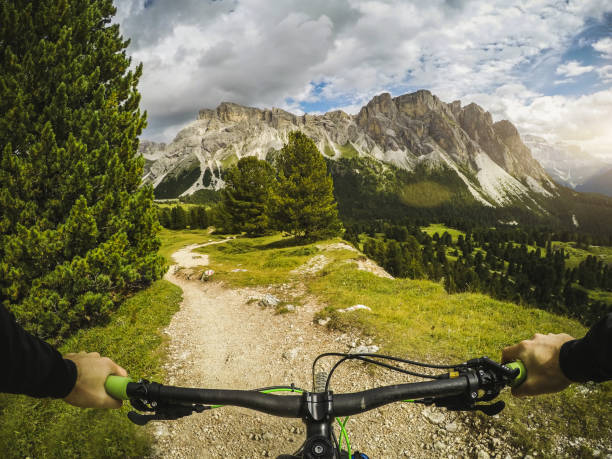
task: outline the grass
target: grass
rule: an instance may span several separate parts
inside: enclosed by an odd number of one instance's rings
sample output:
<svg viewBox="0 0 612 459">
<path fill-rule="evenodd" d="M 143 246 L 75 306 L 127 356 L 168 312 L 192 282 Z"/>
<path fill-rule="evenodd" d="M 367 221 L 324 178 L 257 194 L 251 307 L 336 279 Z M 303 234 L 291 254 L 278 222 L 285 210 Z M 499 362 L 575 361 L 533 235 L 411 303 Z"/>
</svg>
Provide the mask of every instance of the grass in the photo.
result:
<svg viewBox="0 0 612 459">
<path fill-rule="evenodd" d="M 353 145 L 349 142 L 345 143 L 347 144 L 341 145 L 337 145 L 336 147 L 337 149 L 340 153 L 342 158 L 353 159 L 351 158 L 356 158 L 360 157 L 358 152 Z"/>
<path fill-rule="evenodd" d="M 324 154 L 329 157 L 333 157 L 335 156 L 335 152 L 331 146 L 330 145 L 326 143 L 324 149 Z"/>
<path fill-rule="evenodd" d="M 540 310 L 494 300 L 486 295 L 469 293 L 449 295 L 440 284 L 425 280 L 385 279 L 357 269 L 355 264 L 345 262 L 360 255 L 347 250 L 326 251 L 318 248 L 335 240 L 297 246 L 293 242 L 276 235 L 260 238 L 232 240 L 226 243 L 204 247 L 198 250 L 209 255 L 211 265 L 219 279 L 233 286 L 278 285 L 292 280 L 291 270 L 307 262 L 312 256 L 324 254 L 331 262 L 315 274 L 298 277 L 325 306 L 317 317 L 332 317 L 329 326 L 342 330 L 351 330 L 373 337 L 383 352 L 411 358 L 452 363 L 483 355 L 499 360 L 502 348 L 531 337 L 535 333 L 566 333 L 582 337 L 587 330 L 576 321 Z M 612 419 L 609 408 L 612 398 L 612 383 L 589 387 L 589 394 L 585 396 L 581 386 L 573 387 L 559 394 L 528 399 L 516 399 L 506 394 L 502 396 L 508 407 L 497 419 L 483 418 L 484 425 L 510 432 L 513 442 L 525 452 L 544 452 L 544 456 L 554 456 L 559 435 L 569 439 L 586 438 L 604 445 L 612 430 Z M 372 312 L 336 313 L 337 309 L 364 303 L 372 308 Z M 570 454 L 589 457 L 589 450 L 576 444 Z M 439 225 L 425 230 L 443 232 L 447 229 Z M 236 268 L 248 269 L 246 272 L 231 272 Z"/>
<path fill-rule="evenodd" d="M 277 235 L 255 238 L 240 238 L 221 244 L 210 245 L 196 250 L 209 255 L 209 268 L 215 270 L 215 278 L 223 281 L 232 286 L 239 287 L 276 284 L 281 284 L 287 282 L 291 276 L 291 271 L 306 263 L 312 256 L 321 252 L 320 245 L 341 241 L 339 239 L 301 245 L 298 241 Z M 330 260 L 344 260 L 353 257 L 355 253 L 348 250 L 331 250 L 323 253 Z M 235 269 L 245 269 L 245 272 L 234 272 Z"/>
<path fill-rule="evenodd" d="M 137 427 L 127 419 L 128 406 L 119 410 L 96 410 L 75 408 L 59 400 L 29 398 L 24 396 L 0 395 L 0 449 L 3 457 L 63 458 L 68 457 L 132 457 L 150 454 L 150 439 L 146 430 Z M 161 329 L 169 323 L 181 300 L 181 289 L 161 279 L 124 302 L 107 325 L 80 331 L 62 346 L 61 352 L 97 351 L 102 355 L 110 357 L 136 377 L 142 376 L 159 381 L 165 379 L 162 367 L 164 351 Z"/>
<path fill-rule="evenodd" d="M 419 228 L 431 237 L 437 232 L 440 237 L 445 233 L 443 232 L 448 232 L 452 238 L 453 243 L 457 243 L 458 238 L 459 234 L 465 237 L 465 233 L 461 231 L 448 227 L 442 224 L 429 224 L 431 225 L 424 227 Z"/>
<path fill-rule="evenodd" d="M 224 169 L 228 169 L 238 163 L 239 159 L 237 155 L 234 153 L 221 161 L 221 167 Z"/>
<path fill-rule="evenodd" d="M 612 264 L 612 247 L 602 246 L 591 246 L 587 249 L 577 248 L 575 242 L 568 242 L 552 241 L 552 246 L 558 249 L 563 248 L 570 258 L 566 259 L 566 267 L 571 268 L 575 268 L 590 255 L 596 256 L 608 264 Z"/>
<path fill-rule="evenodd" d="M 399 196 L 401 201 L 408 206 L 423 208 L 436 207 L 450 201 L 453 193 L 446 187 L 436 182 L 426 180 L 417 183 L 407 184 L 400 191 Z"/>
</svg>

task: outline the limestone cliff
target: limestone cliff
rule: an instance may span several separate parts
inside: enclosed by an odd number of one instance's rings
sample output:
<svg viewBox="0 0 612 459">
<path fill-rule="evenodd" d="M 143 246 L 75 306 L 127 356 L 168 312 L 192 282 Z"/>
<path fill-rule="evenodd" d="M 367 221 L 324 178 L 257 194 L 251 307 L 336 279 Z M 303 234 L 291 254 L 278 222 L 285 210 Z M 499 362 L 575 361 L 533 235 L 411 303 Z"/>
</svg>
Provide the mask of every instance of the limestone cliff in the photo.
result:
<svg viewBox="0 0 612 459">
<path fill-rule="evenodd" d="M 518 131 L 509 121 L 493 122 L 491 115 L 475 103 L 462 107 L 460 102 L 445 103 L 428 91 L 422 90 L 393 98 L 387 92 L 376 96 L 354 116 L 336 110 L 322 115 L 295 115 L 277 108 L 261 109 L 224 102 L 215 109 L 203 109 L 196 120 L 180 131 L 172 142 L 166 145 L 143 141 L 140 149 L 147 162 L 144 180 L 157 187 L 177 182 L 177 177 L 189 177 L 189 182 L 180 187 L 170 187 L 178 194 L 189 194 L 201 188 L 219 188 L 223 186 L 220 171 L 244 156 L 253 155 L 263 159 L 283 146 L 291 130 L 301 130 L 313 139 L 322 153 L 331 159 L 355 156 L 367 156 L 412 171 L 419 163 L 431 167 L 445 167 L 455 170 L 477 200 L 486 205 L 504 205 L 517 199 L 528 199 L 532 193 L 552 195 L 556 187 L 521 140 Z"/>
</svg>

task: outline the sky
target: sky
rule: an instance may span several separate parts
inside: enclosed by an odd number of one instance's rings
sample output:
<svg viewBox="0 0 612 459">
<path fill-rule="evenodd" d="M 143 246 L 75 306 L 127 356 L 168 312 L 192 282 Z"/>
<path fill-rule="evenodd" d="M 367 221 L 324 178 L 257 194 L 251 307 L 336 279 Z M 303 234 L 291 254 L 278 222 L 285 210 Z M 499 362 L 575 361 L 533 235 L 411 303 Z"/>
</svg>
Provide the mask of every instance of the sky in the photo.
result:
<svg viewBox="0 0 612 459">
<path fill-rule="evenodd" d="M 539 135 L 552 142 L 560 141 L 580 146 L 585 152 L 612 162 L 612 3 L 608 0 L 570 0 L 565 1 L 521 0 L 115 0 L 122 36 L 132 39 L 128 51 L 135 63 L 143 62 L 144 72 L 140 82 L 141 106 L 148 112 L 148 126 L 141 138 L 168 142 L 204 108 L 214 108 L 224 101 L 263 108 L 279 107 L 296 114 L 325 112 L 339 108 L 353 115 L 374 96 L 386 91 L 395 96 L 426 88 L 446 102 L 461 100 L 464 105 L 474 101 L 493 114 L 493 120 L 509 119 L 524 134 Z"/>
</svg>

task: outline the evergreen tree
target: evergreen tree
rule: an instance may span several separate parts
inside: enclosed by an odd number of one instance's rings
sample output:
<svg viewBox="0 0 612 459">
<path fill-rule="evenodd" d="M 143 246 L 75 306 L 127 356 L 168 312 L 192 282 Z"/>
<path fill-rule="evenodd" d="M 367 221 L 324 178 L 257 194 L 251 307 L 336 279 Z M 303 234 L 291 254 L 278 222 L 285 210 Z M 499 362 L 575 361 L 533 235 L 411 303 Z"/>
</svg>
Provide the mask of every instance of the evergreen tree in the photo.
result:
<svg viewBox="0 0 612 459">
<path fill-rule="evenodd" d="M 304 134 L 298 131 L 289 133 L 289 141 L 282 149 L 277 159 L 277 165 L 279 169 L 279 180 L 275 208 L 276 223 L 280 229 L 299 237 L 309 238 L 320 238 L 337 235 L 343 228 L 338 217 L 337 206 L 333 193 L 333 182 L 331 177 L 327 172 L 326 162 L 312 140 Z"/>
<path fill-rule="evenodd" d="M 228 170 L 225 178 L 226 186 L 222 193 L 222 211 L 226 214 L 229 227 L 225 229 L 235 232 L 243 231 L 252 236 L 264 234 L 269 228 L 269 206 L 274 178 L 274 173 L 270 164 L 252 156 L 248 156 L 240 159 L 236 165 Z"/>
<path fill-rule="evenodd" d="M 171 228 L 176 230 L 181 229 L 186 229 L 188 222 L 188 217 L 187 213 L 181 205 L 175 205 L 171 211 Z"/>
<path fill-rule="evenodd" d="M 208 215 L 205 206 L 194 206 L 189 211 L 189 224 L 191 228 L 196 228 L 205 229 L 209 226 L 208 223 Z"/>
<path fill-rule="evenodd" d="M 110 23 L 115 11 L 111 0 L 37 1 L 14 0 L 0 3 L 0 301 L 14 313 L 20 322 L 43 338 L 61 337 L 83 325 L 105 317 L 125 294 L 161 276 L 164 260 L 156 254 L 160 244 L 157 234 L 159 226 L 150 186 L 140 187 L 144 159 L 137 155 L 138 137 L 145 125 L 145 115 L 140 112 L 137 85 L 143 66 L 129 70 L 130 61 L 125 52 L 128 43 L 120 34 L 118 25 Z"/>
</svg>

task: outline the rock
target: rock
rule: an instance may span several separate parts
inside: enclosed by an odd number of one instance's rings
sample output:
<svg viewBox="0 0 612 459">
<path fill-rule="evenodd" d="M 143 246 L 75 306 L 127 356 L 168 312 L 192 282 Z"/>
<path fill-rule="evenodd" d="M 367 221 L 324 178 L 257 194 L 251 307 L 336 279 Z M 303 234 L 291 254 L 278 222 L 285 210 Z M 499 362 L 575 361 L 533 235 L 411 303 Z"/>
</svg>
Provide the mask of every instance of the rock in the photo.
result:
<svg viewBox="0 0 612 459">
<path fill-rule="evenodd" d="M 447 423 L 444 427 L 446 431 L 453 433 L 457 432 L 459 429 L 459 428 L 458 424 L 454 422 Z"/>
<path fill-rule="evenodd" d="M 436 441 L 434 444 L 434 449 L 438 451 L 441 451 L 445 449 L 446 447 L 446 445 L 440 441 Z"/>
<path fill-rule="evenodd" d="M 432 423 L 436 425 L 440 424 L 445 421 L 445 417 L 443 413 L 439 411 L 435 411 L 423 410 L 422 415 Z"/>
<path fill-rule="evenodd" d="M 273 295 L 269 294 L 265 294 L 261 300 L 259 302 L 260 305 L 264 307 L 275 307 L 281 302 L 278 298 Z"/>
<path fill-rule="evenodd" d="M 290 304 L 286 306 L 287 311 L 294 312 L 296 309 L 294 305 Z"/>
<path fill-rule="evenodd" d="M 378 352 L 379 348 L 378 346 L 374 345 L 367 346 L 363 345 L 360 345 L 349 350 L 349 354 L 373 354 Z"/>
<path fill-rule="evenodd" d="M 294 348 L 287 351 L 285 351 L 282 355 L 283 358 L 290 361 L 294 360 L 299 354 L 300 351 L 299 348 Z"/>
<path fill-rule="evenodd" d="M 490 459 L 490 456 L 486 451 L 482 450 L 478 450 L 477 457 L 477 459 Z"/>
<path fill-rule="evenodd" d="M 318 323 L 320 326 L 324 326 L 328 324 L 331 319 L 330 317 L 326 317 L 325 319 L 320 319 L 319 318 Z"/>
<path fill-rule="evenodd" d="M 370 307 L 360 304 L 358 304 L 344 309 L 338 309 L 337 311 L 342 313 L 346 312 L 350 312 L 358 310 L 364 310 L 372 312 Z"/>
</svg>

